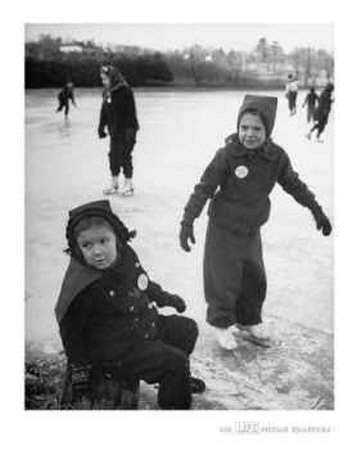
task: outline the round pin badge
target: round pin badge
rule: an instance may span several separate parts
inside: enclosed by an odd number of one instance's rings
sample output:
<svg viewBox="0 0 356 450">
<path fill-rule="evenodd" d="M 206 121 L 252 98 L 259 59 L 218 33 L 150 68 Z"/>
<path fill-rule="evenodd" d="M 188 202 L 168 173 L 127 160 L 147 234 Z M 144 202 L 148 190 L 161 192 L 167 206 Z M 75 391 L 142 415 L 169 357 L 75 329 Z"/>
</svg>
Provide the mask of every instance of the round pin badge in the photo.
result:
<svg viewBox="0 0 356 450">
<path fill-rule="evenodd" d="M 148 278 L 146 274 L 142 273 L 138 276 L 137 283 L 138 288 L 142 291 L 146 290 L 148 286 Z"/>
<path fill-rule="evenodd" d="M 244 178 L 248 175 L 249 171 L 247 167 L 243 165 L 236 167 L 235 171 L 235 175 L 239 178 Z"/>
</svg>

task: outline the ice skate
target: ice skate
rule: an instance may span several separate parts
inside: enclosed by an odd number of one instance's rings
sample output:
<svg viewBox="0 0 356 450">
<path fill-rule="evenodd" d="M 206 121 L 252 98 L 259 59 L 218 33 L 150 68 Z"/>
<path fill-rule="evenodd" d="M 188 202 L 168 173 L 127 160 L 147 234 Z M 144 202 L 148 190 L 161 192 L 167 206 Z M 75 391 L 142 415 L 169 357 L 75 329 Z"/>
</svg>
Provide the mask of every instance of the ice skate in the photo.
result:
<svg viewBox="0 0 356 450">
<path fill-rule="evenodd" d="M 125 178 L 123 190 L 122 189 L 121 195 L 125 197 L 133 196 L 134 192 L 133 183 L 132 185 L 132 180 L 128 178 Z"/>
<path fill-rule="evenodd" d="M 233 326 L 232 326 L 228 328 L 221 328 L 215 327 L 216 338 L 219 344 L 223 349 L 228 350 L 233 350 L 237 348 L 237 343 L 235 339 L 233 330 Z"/>
<path fill-rule="evenodd" d="M 265 329 L 262 324 L 249 326 L 242 326 L 238 324 L 236 326 L 241 332 L 241 336 L 242 338 L 262 347 L 271 347 L 271 341 L 269 333 Z"/>
<path fill-rule="evenodd" d="M 104 195 L 112 195 L 119 194 L 119 190 L 118 186 L 111 186 L 111 187 L 104 189 L 103 192 Z"/>
</svg>

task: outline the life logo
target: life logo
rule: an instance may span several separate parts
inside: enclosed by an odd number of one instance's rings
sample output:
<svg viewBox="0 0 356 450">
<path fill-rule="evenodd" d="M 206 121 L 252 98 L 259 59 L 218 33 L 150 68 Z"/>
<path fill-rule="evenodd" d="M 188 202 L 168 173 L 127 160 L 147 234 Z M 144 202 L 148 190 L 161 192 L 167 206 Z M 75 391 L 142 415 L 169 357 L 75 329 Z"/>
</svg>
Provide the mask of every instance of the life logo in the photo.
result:
<svg viewBox="0 0 356 450">
<path fill-rule="evenodd" d="M 247 167 L 243 165 L 239 166 L 237 166 L 235 170 L 235 174 L 237 178 L 243 179 L 244 178 L 248 175 L 249 171 Z"/>
</svg>

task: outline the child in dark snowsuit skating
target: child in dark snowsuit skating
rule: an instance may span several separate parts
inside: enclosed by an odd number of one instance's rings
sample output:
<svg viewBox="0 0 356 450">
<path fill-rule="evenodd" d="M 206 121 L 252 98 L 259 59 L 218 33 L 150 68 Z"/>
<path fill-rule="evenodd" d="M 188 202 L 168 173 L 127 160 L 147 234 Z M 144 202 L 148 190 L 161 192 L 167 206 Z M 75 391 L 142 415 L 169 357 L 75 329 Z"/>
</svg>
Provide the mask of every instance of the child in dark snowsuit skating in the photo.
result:
<svg viewBox="0 0 356 450">
<path fill-rule="evenodd" d="M 101 106 L 98 134 L 101 139 L 107 136 L 106 129 L 110 136 L 110 142 L 109 161 L 112 178 L 112 185 L 103 192 L 107 195 L 119 193 L 119 182 L 118 177 L 122 169 L 125 179 L 122 195 L 128 196 L 133 194 L 133 188 L 132 179 L 133 175 L 132 154 L 133 149 L 136 142 L 136 135 L 139 127 L 136 112 L 135 102 L 133 92 L 121 73 L 117 69 L 110 65 L 104 65 L 101 69 L 101 77 L 104 87 L 102 107 Z"/>
<path fill-rule="evenodd" d="M 277 182 L 299 203 L 311 210 L 318 228 L 326 235 L 331 233 L 331 224 L 312 193 L 294 171 L 287 153 L 270 139 L 276 115 L 277 98 L 247 95 L 244 100 L 238 115 L 237 132 L 226 139 L 226 145 L 218 151 L 206 169 L 187 203 L 181 223 L 180 242 L 183 250 L 190 251 L 189 241 L 195 243 L 193 228 L 194 221 L 200 214 L 206 202 L 211 198 L 208 211 L 209 219 L 205 245 L 204 264 L 204 287 L 207 304 L 207 322 L 215 327 L 218 340 L 221 346 L 227 349 L 236 349 L 236 331 L 247 338 L 263 344 L 268 343 L 268 336 L 261 325 L 261 313 L 266 294 L 266 277 L 262 254 L 260 227 L 269 220 L 270 204 L 269 195 Z"/>
<path fill-rule="evenodd" d="M 56 316 L 72 376 L 74 404 L 86 399 L 93 406 L 96 401 L 96 392 L 92 385 L 100 385 L 100 377 L 109 375 L 118 380 L 142 379 L 149 383 L 159 383 L 158 402 L 161 409 L 190 409 L 192 392 L 204 391 L 204 382 L 190 376 L 189 357 L 194 348 L 198 334 L 197 325 L 192 319 L 176 315 L 160 315 L 156 307 L 171 306 L 181 313 L 186 309 L 185 302 L 179 296 L 170 294 L 149 278 L 128 241 L 134 236 L 112 211 L 108 201 L 95 201 L 70 210 L 66 233 L 69 253 L 71 257 L 56 307 Z"/>
<path fill-rule="evenodd" d="M 307 121 L 308 123 L 313 119 L 318 99 L 319 98 L 315 91 L 315 87 L 311 87 L 308 93 L 305 98 L 304 102 L 302 106 L 303 108 L 307 105 Z"/>
<path fill-rule="evenodd" d="M 320 137 L 324 130 L 327 124 L 329 115 L 331 110 L 331 106 L 333 102 L 333 95 L 334 85 L 329 82 L 320 95 L 318 105 L 314 115 L 314 119 L 315 123 L 308 134 L 306 138 L 311 139 L 313 131 L 317 130 L 317 140 L 321 143 Z"/>
<path fill-rule="evenodd" d="M 69 100 L 71 100 L 72 104 L 76 107 L 76 103 L 74 97 L 73 83 L 72 82 L 68 82 L 60 92 L 58 95 L 58 100 L 59 104 L 57 109 L 56 112 L 60 112 L 64 107 L 64 110 L 65 118 L 67 118 L 69 113 Z"/>
</svg>

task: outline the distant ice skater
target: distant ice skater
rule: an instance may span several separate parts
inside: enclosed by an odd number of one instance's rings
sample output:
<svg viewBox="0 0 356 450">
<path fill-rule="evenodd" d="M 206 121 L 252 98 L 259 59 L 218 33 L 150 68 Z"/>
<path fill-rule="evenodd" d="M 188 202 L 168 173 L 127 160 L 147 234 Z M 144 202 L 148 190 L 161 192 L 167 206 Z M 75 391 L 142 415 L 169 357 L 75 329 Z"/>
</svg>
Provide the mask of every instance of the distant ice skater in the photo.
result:
<svg viewBox="0 0 356 450">
<path fill-rule="evenodd" d="M 298 82 L 297 77 L 292 74 L 288 74 L 288 81 L 286 85 L 286 94 L 285 94 L 288 101 L 288 107 L 290 112 L 290 116 L 295 115 L 296 113 L 296 104 L 298 92 Z"/>
<path fill-rule="evenodd" d="M 334 100 L 333 95 L 334 87 L 333 83 L 329 82 L 324 89 L 321 94 L 319 100 L 318 106 L 315 112 L 314 117 L 314 124 L 310 131 L 307 133 L 306 137 L 310 140 L 314 131 L 317 131 L 317 142 L 323 142 L 320 137 L 324 131 L 327 124 L 332 104 Z"/>
<path fill-rule="evenodd" d="M 133 92 L 121 72 L 111 65 L 102 66 L 100 75 L 104 86 L 103 99 L 100 116 L 98 131 L 99 138 L 105 138 L 108 130 L 110 141 L 109 161 L 112 178 L 111 186 L 104 190 L 104 195 L 119 194 L 119 176 L 121 169 L 125 175 L 124 187 L 120 194 L 124 196 L 129 196 L 133 195 L 134 191 L 132 180 L 133 174 L 132 153 L 136 140 L 136 135 L 139 128 L 136 112 L 135 102 Z"/>
<path fill-rule="evenodd" d="M 307 107 L 307 122 L 310 123 L 313 119 L 315 112 L 317 103 L 319 98 L 316 92 L 315 93 L 315 88 L 313 85 L 309 90 L 307 95 L 306 96 L 302 106 L 303 109 L 306 105 Z"/>
<path fill-rule="evenodd" d="M 64 112 L 65 118 L 67 118 L 69 113 L 69 99 L 75 107 L 77 105 L 76 104 L 74 96 L 74 87 L 72 82 L 67 82 L 63 88 L 57 96 L 59 104 L 57 109 L 56 112 L 61 112 L 64 108 Z"/>
</svg>

